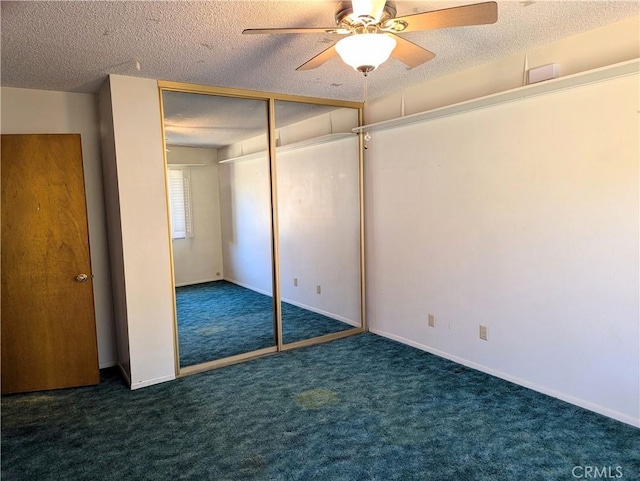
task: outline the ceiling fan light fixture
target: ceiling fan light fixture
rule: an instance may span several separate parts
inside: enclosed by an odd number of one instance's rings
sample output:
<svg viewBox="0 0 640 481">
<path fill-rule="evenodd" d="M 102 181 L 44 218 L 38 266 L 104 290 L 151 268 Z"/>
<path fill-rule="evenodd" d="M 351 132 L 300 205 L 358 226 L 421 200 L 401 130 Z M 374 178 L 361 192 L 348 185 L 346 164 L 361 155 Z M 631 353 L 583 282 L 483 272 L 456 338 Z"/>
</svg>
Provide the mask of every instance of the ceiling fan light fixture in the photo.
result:
<svg viewBox="0 0 640 481">
<path fill-rule="evenodd" d="M 335 46 L 336 50 L 344 62 L 356 70 L 365 74 L 375 69 L 389 58 L 396 45 L 395 39 L 388 35 L 379 33 L 363 33 L 349 36 L 342 39 Z"/>
</svg>

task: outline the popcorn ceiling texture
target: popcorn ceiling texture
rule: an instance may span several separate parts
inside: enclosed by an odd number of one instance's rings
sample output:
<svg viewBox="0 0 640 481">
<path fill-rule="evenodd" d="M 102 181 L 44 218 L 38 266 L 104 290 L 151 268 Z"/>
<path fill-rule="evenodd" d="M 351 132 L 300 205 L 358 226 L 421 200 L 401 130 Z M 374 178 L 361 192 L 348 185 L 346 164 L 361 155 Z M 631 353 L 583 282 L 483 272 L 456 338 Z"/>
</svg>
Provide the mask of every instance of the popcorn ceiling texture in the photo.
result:
<svg viewBox="0 0 640 481">
<path fill-rule="evenodd" d="M 133 76 L 337 99 L 361 101 L 364 97 L 362 76 L 335 58 L 316 70 L 296 72 L 297 67 L 339 38 L 328 34 L 286 35 L 241 35 L 244 28 L 334 26 L 335 1 L 133 1 L 1 2 L 2 86 L 77 92 L 95 92 L 109 73 Z M 499 19 L 496 25 L 455 28 L 404 34 L 406 38 L 436 53 L 435 60 L 410 70 L 394 58 L 369 76 L 369 99 L 374 98 L 432 79 L 446 75 L 627 18 L 639 14 L 639 2 L 595 1 L 566 1 L 498 1 Z M 477 2 L 397 1 L 398 16 Z"/>
</svg>

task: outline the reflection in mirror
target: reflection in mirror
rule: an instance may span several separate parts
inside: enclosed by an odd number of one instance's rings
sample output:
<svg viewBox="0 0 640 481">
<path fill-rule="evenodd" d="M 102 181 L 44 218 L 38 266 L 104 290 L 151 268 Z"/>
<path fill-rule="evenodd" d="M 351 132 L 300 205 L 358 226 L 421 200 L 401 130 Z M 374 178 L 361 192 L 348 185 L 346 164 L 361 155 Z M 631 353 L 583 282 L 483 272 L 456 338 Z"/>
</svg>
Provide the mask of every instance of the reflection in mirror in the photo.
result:
<svg viewBox="0 0 640 481">
<path fill-rule="evenodd" d="M 281 309 L 282 313 L 282 337 L 285 344 L 361 327 L 360 204 L 360 166 L 358 138 L 351 130 L 358 125 L 358 110 L 276 100 L 277 178 Z"/>
<path fill-rule="evenodd" d="M 271 220 L 270 177 L 267 150 L 267 101 L 163 90 L 164 132 L 166 139 L 175 287 L 178 347 L 180 367 L 191 366 L 275 346 L 272 291 Z M 256 156 L 247 155 L 258 152 L 263 154 Z"/>
</svg>

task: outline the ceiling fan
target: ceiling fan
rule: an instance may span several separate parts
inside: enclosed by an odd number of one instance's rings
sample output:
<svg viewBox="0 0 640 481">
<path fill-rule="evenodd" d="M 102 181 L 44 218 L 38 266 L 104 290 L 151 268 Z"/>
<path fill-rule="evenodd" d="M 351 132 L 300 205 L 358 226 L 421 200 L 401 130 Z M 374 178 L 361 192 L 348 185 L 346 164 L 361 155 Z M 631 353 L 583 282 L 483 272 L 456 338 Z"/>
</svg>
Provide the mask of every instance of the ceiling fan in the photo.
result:
<svg viewBox="0 0 640 481">
<path fill-rule="evenodd" d="M 397 17 L 395 2 L 388 0 L 353 0 L 338 2 L 335 18 L 336 27 L 322 27 L 245 29 L 242 34 L 273 34 L 328 33 L 346 36 L 300 66 L 295 70 L 308 70 L 317 68 L 338 54 L 346 63 L 365 75 L 374 70 L 392 55 L 410 68 L 420 65 L 434 58 L 435 54 L 397 34 L 425 30 L 463 26 L 491 24 L 497 22 L 497 4 L 493 1 L 438 10 Z"/>
</svg>

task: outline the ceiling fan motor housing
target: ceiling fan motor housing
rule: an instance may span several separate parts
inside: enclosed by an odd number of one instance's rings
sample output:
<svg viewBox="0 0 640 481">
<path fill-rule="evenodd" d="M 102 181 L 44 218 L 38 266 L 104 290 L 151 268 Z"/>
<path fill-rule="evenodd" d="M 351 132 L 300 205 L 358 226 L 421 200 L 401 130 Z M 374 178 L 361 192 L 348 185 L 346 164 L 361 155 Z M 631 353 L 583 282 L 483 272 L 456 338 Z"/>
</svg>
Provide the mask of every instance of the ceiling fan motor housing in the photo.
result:
<svg viewBox="0 0 640 481">
<path fill-rule="evenodd" d="M 340 1 L 337 5 L 335 19 L 336 23 L 340 28 L 351 29 L 360 25 L 367 25 L 372 24 L 383 25 L 389 20 L 395 18 L 397 12 L 395 2 L 391 1 L 386 2 L 379 20 L 377 21 L 371 17 L 366 18 L 360 17 L 355 17 L 353 13 L 352 1 Z"/>
</svg>

